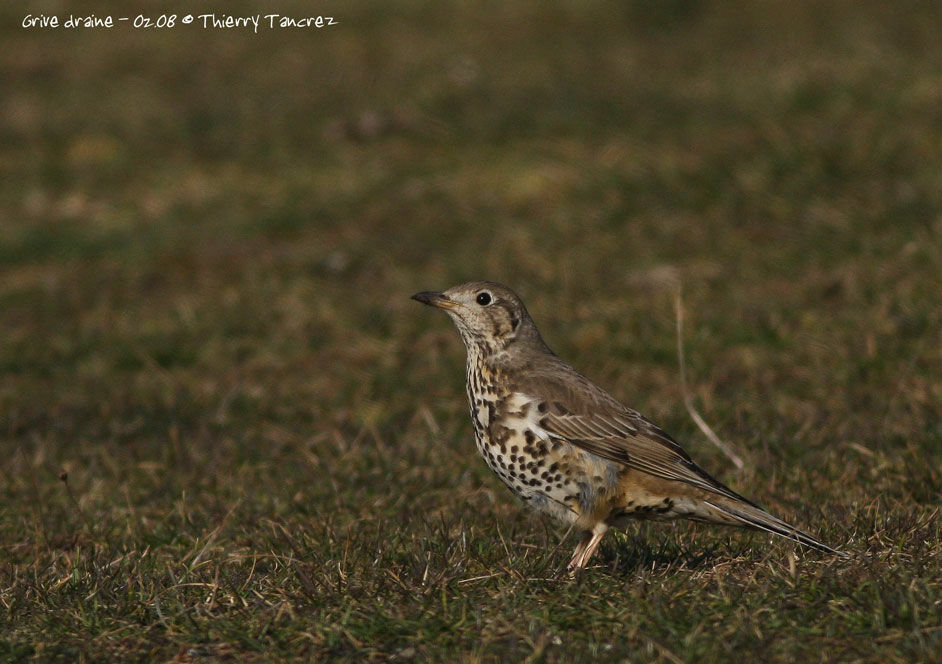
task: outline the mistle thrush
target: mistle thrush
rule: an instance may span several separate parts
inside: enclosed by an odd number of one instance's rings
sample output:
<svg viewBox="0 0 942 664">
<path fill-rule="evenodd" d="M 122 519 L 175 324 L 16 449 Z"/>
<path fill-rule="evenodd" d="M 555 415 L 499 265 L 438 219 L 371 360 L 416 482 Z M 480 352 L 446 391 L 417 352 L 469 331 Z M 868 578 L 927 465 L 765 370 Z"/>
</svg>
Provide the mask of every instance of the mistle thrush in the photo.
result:
<svg viewBox="0 0 942 664">
<path fill-rule="evenodd" d="M 412 299 L 445 310 L 454 321 L 467 349 L 467 389 L 477 448 L 491 470 L 525 503 L 578 529 L 583 535 L 569 563 L 570 570 L 585 567 L 609 527 L 625 526 L 631 519 L 668 520 L 677 518 L 764 530 L 830 553 L 844 555 L 767 512 L 730 489 L 699 467 L 672 437 L 637 412 L 624 406 L 549 350 L 520 298 L 506 286 L 487 281 L 463 284 L 442 292 L 419 292 Z"/>
</svg>

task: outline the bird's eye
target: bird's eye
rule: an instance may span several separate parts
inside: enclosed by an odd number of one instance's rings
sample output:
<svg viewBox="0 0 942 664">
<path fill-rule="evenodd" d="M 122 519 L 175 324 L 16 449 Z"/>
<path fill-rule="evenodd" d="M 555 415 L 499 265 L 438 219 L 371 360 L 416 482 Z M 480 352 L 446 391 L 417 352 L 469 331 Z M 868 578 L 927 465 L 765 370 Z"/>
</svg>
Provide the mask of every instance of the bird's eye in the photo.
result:
<svg viewBox="0 0 942 664">
<path fill-rule="evenodd" d="M 476 302 L 481 306 L 485 306 L 491 303 L 492 299 L 490 293 L 485 291 L 478 294 L 476 298 Z"/>
</svg>

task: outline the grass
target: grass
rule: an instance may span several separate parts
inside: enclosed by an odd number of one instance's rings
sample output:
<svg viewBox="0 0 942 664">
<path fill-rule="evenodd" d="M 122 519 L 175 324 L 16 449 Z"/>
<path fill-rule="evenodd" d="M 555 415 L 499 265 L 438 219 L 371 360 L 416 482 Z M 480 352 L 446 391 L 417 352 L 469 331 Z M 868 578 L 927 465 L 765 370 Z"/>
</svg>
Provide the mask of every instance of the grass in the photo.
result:
<svg viewBox="0 0 942 664">
<path fill-rule="evenodd" d="M 346 3 L 318 8 L 341 22 L 319 32 L 132 31 L 27 31 L 11 9 L 2 10 L 4 100 L 0 121 L 0 661 L 621 661 L 912 662 L 936 660 L 942 648 L 940 553 L 942 194 L 942 55 L 936 45 L 942 14 L 932 3 L 887 7 L 880 3 L 518 3 Z M 673 433 L 704 467 L 761 504 L 854 556 L 844 562 L 759 535 L 680 524 L 641 526 L 606 540 L 593 569 L 573 579 L 557 573 L 576 542 L 556 526 L 522 510 L 476 457 L 464 399 L 462 350 L 450 322 L 407 299 L 414 292 L 477 278 L 502 280 L 520 291 L 553 350 Z M 705 440 L 683 409 L 674 343 L 673 287 L 685 289 L 687 373 L 698 410 L 747 462 L 739 472 Z M 125 4 L 104 1 L 95 13 L 127 13 Z M 285 4 L 284 14 L 306 14 L 307 3 Z M 257 13 L 255 5 L 236 2 L 227 12 Z"/>
</svg>

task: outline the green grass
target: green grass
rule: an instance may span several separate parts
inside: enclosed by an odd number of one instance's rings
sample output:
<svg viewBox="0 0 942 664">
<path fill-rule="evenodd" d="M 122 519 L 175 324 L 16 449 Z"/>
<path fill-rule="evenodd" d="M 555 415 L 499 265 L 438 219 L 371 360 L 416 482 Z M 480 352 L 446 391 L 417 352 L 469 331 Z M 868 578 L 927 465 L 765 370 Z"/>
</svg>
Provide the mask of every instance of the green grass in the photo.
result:
<svg viewBox="0 0 942 664">
<path fill-rule="evenodd" d="M 4 96 L 0 134 L 0 661 L 366 661 L 936 662 L 942 647 L 940 483 L 942 460 L 942 250 L 942 11 L 933 3 L 536 3 L 521 3 L 326 3 L 341 24 L 318 32 L 132 31 L 26 31 L 14 10 L 0 10 Z M 408 300 L 412 293 L 478 278 L 502 280 L 520 292 L 552 348 L 609 390 L 670 430 L 702 465 L 742 493 L 854 556 L 846 562 L 754 534 L 682 524 L 642 525 L 606 540 L 593 568 L 573 580 L 558 573 L 576 542 L 558 527 L 522 510 L 476 456 L 464 395 L 462 347 L 447 319 Z M 683 283 L 688 374 L 699 412 L 747 461 L 739 472 L 705 440 L 683 409 L 674 338 L 673 287 Z M 140 12 L 119 2 L 102 2 L 96 14 Z M 244 1 L 226 6 L 233 15 L 261 11 Z M 309 3 L 285 4 L 284 14 L 306 14 Z"/>
</svg>

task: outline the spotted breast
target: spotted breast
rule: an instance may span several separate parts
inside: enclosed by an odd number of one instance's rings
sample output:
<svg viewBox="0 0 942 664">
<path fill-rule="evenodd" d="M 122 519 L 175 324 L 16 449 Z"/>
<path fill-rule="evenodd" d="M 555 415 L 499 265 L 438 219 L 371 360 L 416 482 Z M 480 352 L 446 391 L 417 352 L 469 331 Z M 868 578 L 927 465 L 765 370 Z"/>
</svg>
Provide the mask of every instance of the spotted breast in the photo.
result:
<svg viewBox="0 0 942 664">
<path fill-rule="evenodd" d="M 535 509 L 567 523 L 575 523 L 582 528 L 612 511 L 611 501 L 615 494 L 621 470 L 619 464 L 588 453 L 558 436 L 554 437 L 540 426 L 549 405 L 527 394 L 498 389 L 505 381 L 500 380 L 499 371 L 483 362 L 469 364 L 468 394 L 477 447 L 488 466 L 514 494 Z"/>
</svg>

